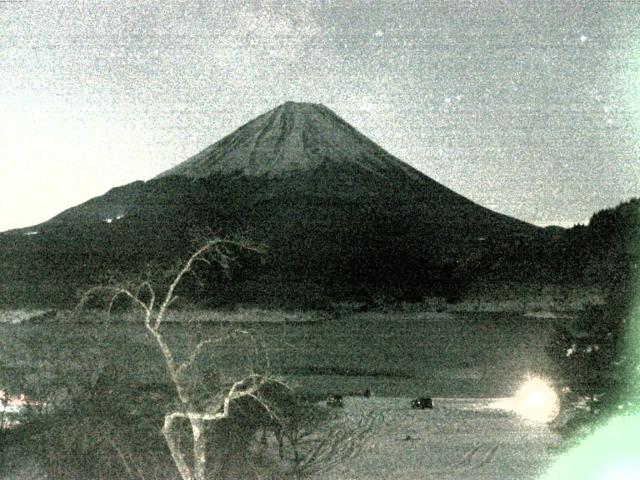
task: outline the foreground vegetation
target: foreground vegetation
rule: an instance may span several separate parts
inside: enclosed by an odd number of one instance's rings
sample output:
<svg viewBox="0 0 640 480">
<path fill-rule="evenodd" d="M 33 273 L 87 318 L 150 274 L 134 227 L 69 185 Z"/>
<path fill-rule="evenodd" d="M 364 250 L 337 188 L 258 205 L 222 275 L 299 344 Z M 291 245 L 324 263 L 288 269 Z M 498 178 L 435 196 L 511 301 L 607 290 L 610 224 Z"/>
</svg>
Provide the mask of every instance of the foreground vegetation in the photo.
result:
<svg viewBox="0 0 640 480">
<path fill-rule="evenodd" d="M 554 374 L 564 389 L 564 411 L 557 424 L 561 430 L 570 433 L 579 432 L 582 427 L 591 428 L 602 423 L 614 415 L 632 414 L 640 410 L 640 323 L 638 263 L 640 259 L 640 202 L 635 200 L 606 211 L 600 212 L 593 217 L 589 227 L 589 233 L 594 240 L 592 248 L 600 247 L 598 269 L 593 268 L 592 273 L 599 273 L 604 296 L 602 304 L 589 306 L 578 313 L 572 321 L 558 325 L 548 349 L 555 366 Z M 572 233 L 585 242 L 585 229 L 579 229 Z M 612 244 L 616 248 L 605 248 Z"/>
<path fill-rule="evenodd" d="M 176 290 L 185 276 L 194 273 L 197 262 L 226 269 L 233 259 L 234 249 L 258 250 L 241 242 L 216 239 L 208 241 L 192 254 L 159 298 L 151 281 L 144 280 L 94 287 L 83 296 L 78 308 L 105 300 L 109 312 L 122 297 L 141 312 L 143 326 L 161 361 L 165 382 L 142 385 L 123 375 L 122 365 L 117 365 L 114 360 L 130 362 L 133 358 L 117 353 L 128 353 L 129 340 L 121 336 L 113 343 L 115 350 L 104 350 L 104 338 L 96 329 L 82 337 L 55 328 L 56 342 L 37 333 L 4 344 L 4 358 L 11 358 L 15 366 L 3 369 L 3 385 L 30 398 L 26 411 L 15 430 L 1 432 L 6 459 L 2 462 L 3 469 L 15 475 L 24 475 L 25 464 L 15 450 L 29 450 L 34 441 L 44 445 L 26 456 L 41 476 L 58 478 L 146 478 L 160 466 L 166 478 L 174 478 L 176 470 L 182 480 L 206 480 L 213 472 L 217 478 L 258 477 L 276 472 L 295 477 L 314 472 L 322 465 L 328 441 L 317 428 L 329 418 L 317 406 L 296 395 L 290 387 L 253 362 L 234 363 L 234 367 L 245 366 L 246 372 L 225 377 L 224 360 L 203 363 L 201 353 L 206 349 L 218 350 L 218 346 L 246 335 L 252 343 L 254 358 L 259 354 L 259 344 L 247 331 L 235 329 L 223 336 L 203 338 L 188 350 L 175 348 L 168 339 L 163 325 L 168 309 L 177 297 Z M 280 460 L 275 468 L 247 458 L 252 440 L 261 428 L 265 439 L 268 431 L 272 431 L 277 439 Z M 163 443 L 158 443 L 157 430 L 148 428 L 162 418 Z M 293 451 L 293 462 L 284 461 L 284 438 Z M 317 438 L 303 450 L 298 441 L 310 433 Z M 171 459 L 173 469 L 158 460 L 158 456 Z M 229 469 L 229 462 L 243 471 Z"/>
</svg>

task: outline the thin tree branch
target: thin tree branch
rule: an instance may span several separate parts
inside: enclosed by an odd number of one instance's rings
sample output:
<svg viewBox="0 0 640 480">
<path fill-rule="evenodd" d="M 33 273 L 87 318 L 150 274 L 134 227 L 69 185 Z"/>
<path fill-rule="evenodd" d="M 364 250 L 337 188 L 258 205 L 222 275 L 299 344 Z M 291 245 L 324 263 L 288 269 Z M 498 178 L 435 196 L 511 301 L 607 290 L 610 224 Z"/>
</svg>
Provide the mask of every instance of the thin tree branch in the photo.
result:
<svg viewBox="0 0 640 480">
<path fill-rule="evenodd" d="M 182 374 L 187 368 L 191 367 L 204 347 L 208 345 L 220 344 L 239 334 L 250 335 L 248 331 L 237 329 L 225 336 L 213 339 L 209 339 L 199 342 L 193 350 L 188 360 L 184 361 L 178 366 L 176 370 L 178 374 Z"/>
<path fill-rule="evenodd" d="M 164 359 L 168 374 L 176 390 L 182 409 L 166 414 L 162 431 L 174 462 L 183 480 L 204 480 L 206 475 L 206 439 L 204 435 L 204 422 L 218 420 L 228 417 L 231 402 L 246 396 L 250 396 L 260 403 L 273 418 L 280 421 L 271 408 L 255 395 L 268 379 L 264 376 L 252 374 L 233 384 L 226 395 L 222 396 L 222 409 L 219 400 L 203 411 L 196 411 L 182 375 L 185 370 L 193 365 L 205 346 L 221 342 L 225 339 L 200 341 L 186 361 L 178 365 L 168 344 L 160 332 L 167 310 L 178 297 L 174 292 L 185 275 L 192 272 L 197 261 L 209 266 L 215 261 L 225 272 L 236 258 L 232 253 L 231 248 L 236 247 L 260 253 L 260 249 L 244 242 L 220 239 L 215 239 L 207 241 L 192 254 L 174 277 L 156 313 L 155 311 L 156 293 L 149 281 L 143 281 L 134 289 L 123 287 L 95 287 L 85 292 L 77 308 L 83 307 L 92 295 L 108 293 L 111 297 L 108 308 L 110 312 L 117 298 L 121 296 L 127 297 L 144 311 L 144 325 L 155 340 Z M 174 421 L 180 418 L 187 418 L 190 424 L 193 441 L 193 467 L 189 466 L 179 442 L 179 433 L 175 430 Z M 146 289 L 149 293 L 150 297 L 147 303 L 140 297 Z M 120 450 L 119 453 L 127 472 L 132 473 Z M 239 333 L 249 334 L 245 331 L 239 330 L 232 333 L 229 337 Z M 211 250 L 214 254 L 209 258 L 204 257 Z"/>
</svg>

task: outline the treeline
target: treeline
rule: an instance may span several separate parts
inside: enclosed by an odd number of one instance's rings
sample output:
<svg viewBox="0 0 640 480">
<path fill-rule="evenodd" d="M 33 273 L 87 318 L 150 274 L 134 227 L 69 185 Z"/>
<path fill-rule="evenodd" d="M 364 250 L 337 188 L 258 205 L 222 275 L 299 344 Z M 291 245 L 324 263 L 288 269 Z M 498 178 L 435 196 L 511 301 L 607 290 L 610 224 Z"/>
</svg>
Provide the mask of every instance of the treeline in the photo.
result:
<svg viewBox="0 0 640 480">
<path fill-rule="evenodd" d="M 591 286 L 606 288 L 606 284 L 629 272 L 625 267 L 637 260 L 638 202 L 637 198 L 595 214 L 587 226 L 579 225 L 567 230 L 559 228 L 508 230 L 485 223 L 466 232 L 453 225 L 448 229 L 437 223 L 444 212 L 425 212 L 425 217 L 416 216 L 410 205 L 418 193 L 411 192 L 393 197 L 400 205 L 386 204 L 383 196 L 364 201 L 329 201 L 328 197 L 308 194 L 311 186 L 279 179 L 261 181 L 227 176 L 194 182 L 172 177 L 147 184 L 122 187 L 73 211 L 65 212 L 40 228 L 38 235 L 0 235 L 0 305 L 72 306 L 78 299 L 79 293 L 93 285 L 104 283 L 114 276 L 135 277 L 148 273 L 150 268 L 156 272 L 170 271 L 173 265 L 190 254 L 204 228 L 216 236 L 233 237 L 239 234 L 265 246 L 265 255 L 238 259 L 228 279 L 207 272 L 185 285 L 182 297 L 209 306 L 250 303 L 273 307 L 322 308 L 335 302 L 353 300 L 373 304 L 383 297 L 391 302 L 419 302 L 426 297 L 441 297 L 452 303 L 461 299 L 477 284 L 521 284 Z M 98 219 L 124 204 L 137 206 L 124 217 L 108 224 Z"/>
<path fill-rule="evenodd" d="M 605 292 L 605 304 L 591 306 L 577 314 L 573 320 L 558 325 L 548 349 L 550 357 L 554 362 L 554 375 L 563 391 L 563 414 L 556 423 L 561 431 L 572 432 L 584 425 L 592 426 L 611 416 L 637 412 L 640 407 L 640 319 L 638 315 L 638 261 L 640 257 L 640 202 L 636 198 L 612 208 L 596 213 L 586 227 L 575 227 L 567 232 L 564 241 L 577 246 L 578 250 L 573 251 L 565 250 L 569 265 L 578 265 L 582 268 L 574 274 L 582 276 L 582 281 L 597 283 Z M 580 262 L 580 252 L 584 256 Z"/>
<path fill-rule="evenodd" d="M 464 268 L 468 277 L 481 278 L 485 280 L 532 282 L 563 285 L 599 286 L 606 289 L 610 284 L 628 281 L 632 272 L 629 267 L 638 261 L 640 230 L 640 200 L 634 198 L 615 207 L 597 212 L 592 217 L 588 225 L 577 225 L 567 230 L 556 227 L 548 227 L 532 237 L 511 239 L 505 242 L 489 244 L 481 255 L 471 259 Z"/>
</svg>

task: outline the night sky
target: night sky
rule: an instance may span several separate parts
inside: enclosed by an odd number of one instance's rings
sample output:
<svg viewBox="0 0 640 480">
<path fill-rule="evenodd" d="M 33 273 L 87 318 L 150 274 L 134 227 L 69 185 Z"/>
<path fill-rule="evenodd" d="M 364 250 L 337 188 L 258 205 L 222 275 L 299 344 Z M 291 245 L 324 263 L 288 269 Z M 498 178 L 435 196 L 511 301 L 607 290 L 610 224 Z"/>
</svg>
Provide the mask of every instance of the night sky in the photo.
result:
<svg viewBox="0 0 640 480">
<path fill-rule="evenodd" d="M 354 1 L 270 2 L 76 0 L 0 1 L 0 230 L 42 222 L 62 210 L 125 183 L 152 177 L 191 156 L 248 121 L 288 100 L 324 104 L 394 155 L 438 181 L 484 206 L 533 223 L 568 225 L 586 221 L 593 212 L 640 194 L 640 1 L 421 1 L 358 2 Z"/>
</svg>

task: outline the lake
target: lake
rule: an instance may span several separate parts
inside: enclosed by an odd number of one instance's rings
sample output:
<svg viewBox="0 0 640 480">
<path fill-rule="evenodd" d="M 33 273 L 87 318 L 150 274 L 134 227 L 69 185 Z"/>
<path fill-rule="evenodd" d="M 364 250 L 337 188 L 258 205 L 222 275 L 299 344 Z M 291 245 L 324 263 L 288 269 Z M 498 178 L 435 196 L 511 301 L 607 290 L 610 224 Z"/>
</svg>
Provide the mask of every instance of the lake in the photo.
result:
<svg viewBox="0 0 640 480">
<path fill-rule="evenodd" d="M 367 313 L 310 323 L 266 323 L 244 324 L 236 326 L 251 335 L 238 335 L 217 347 L 203 350 L 202 362 L 233 372 L 250 362 L 275 375 L 283 375 L 302 388 L 320 392 L 331 391 L 356 392 L 368 387 L 378 396 L 408 396 L 423 395 L 449 397 L 498 397 L 512 394 L 528 375 L 545 374 L 550 370 L 545 348 L 555 324 L 564 320 L 527 317 L 512 313 L 452 313 L 422 312 L 418 313 Z M 78 349 L 92 347 L 91 342 L 115 349 L 119 355 L 128 356 L 124 371 L 143 382 L 164 381 L 164 367 L 155 345 L 140 323 L 118 321 L 118 314 L 107 324 L 69 324 L 13 325 L 0 322 L 0 333 L 5 341 L 12 341 L 12 332 L 44 339 L 61 336 L 60 342 Z M 228 335 L 236 325 L 200 322 L 190 323 L 168 323 L 162 328 L 178 356 L 189 354 L 199 339 Z"/>
</svg>

